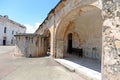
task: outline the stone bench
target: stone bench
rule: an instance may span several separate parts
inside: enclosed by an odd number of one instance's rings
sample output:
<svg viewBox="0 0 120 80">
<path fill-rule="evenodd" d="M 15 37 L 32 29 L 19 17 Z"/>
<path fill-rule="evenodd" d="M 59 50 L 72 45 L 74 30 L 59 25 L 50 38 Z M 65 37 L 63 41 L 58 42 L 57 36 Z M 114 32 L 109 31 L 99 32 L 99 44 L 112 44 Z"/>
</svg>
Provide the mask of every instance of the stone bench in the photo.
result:
<svg viewBox="0 0 120 80">
<path fill-rule="evenodd" d="M 82 57 L 83 55 L 83 49 L 76 48 L 72 48 L 72 53 L 78 53 L 79 57 Z"/>
</svg>

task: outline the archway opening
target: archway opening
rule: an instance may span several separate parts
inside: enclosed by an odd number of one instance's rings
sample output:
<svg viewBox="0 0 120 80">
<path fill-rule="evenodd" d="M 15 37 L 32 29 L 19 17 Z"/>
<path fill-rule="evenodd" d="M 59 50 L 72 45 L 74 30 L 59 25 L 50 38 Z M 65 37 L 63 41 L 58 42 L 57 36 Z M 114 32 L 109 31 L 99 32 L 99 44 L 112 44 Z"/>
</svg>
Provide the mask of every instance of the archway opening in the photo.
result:
<svg viewBox="0 0 120 80">
<path fill-rule="evenodd" d="M 49 29 L 46 29 L 44 33 L 44 34 L 46 38 L 46 46 L 47 54 L 50 55 L 50 50 L 51 52 L 50 48 L 51 50 L 51 43 L 50 45 L 51 39 L 51 37 Z"/>
<path fill-rule="evenodd" d="M 102 21 L 101 10 L 98 8 L 94 6 L 89 5 L 85 6 L 79 7 L 73 10 L 63 18 L 61 22 L 56 30 L 57 30 L 56 33 L 56 40 L 57 38 L 56 43 L 57 41 L 56 55 L 58 55 L 58 57 L 64 57 L 64 54 L 68 53 L 70 51 L 70 47 L 75 48 L 77 51 L 77 49 L 81 49 L 82 47 L 83 56 L 86 57 L 100 60 L 101 62 L 102 48 Z M 72 33 L 72 37 L 71 37 L 71 33 Z M 73 38 L 71 39 L 69 38 Z"/>
<path fill-rule="evenodd" d="M 101 65 L 102 47 L 102 21 L 101 10 L 94 6 L 88 5 L 86 6 L 81 6 L 69 12 L 61 21 L 59 25 L 56 30 L 56 40 L 57 44 L 56 45 L 56 54 L 57 58 L 70 58 L 70 60 L 79 60 L 74 62 L 82 63 L 82 65 L 97 71 L 100 72 L 101 72 Z M 68 55 L 69 51 L 70 53 L 70 48 L 72 48 L 72 53 L 71 55 Z M 75 56 L 73 54 L 77 54 L 77 57 L 73 57 Z M 89 64 L 92 66 L 87 65 L 85 64 Z M 82 57 L 82 58 L 79 56 L 80 54 Z M 71 33 L 72 33 L 72 37 L 71 37 Z M 85 62 L 80 62 L 83 61 Z M 71 39 L 69 38 L 73 38 Z"/>
</svg>

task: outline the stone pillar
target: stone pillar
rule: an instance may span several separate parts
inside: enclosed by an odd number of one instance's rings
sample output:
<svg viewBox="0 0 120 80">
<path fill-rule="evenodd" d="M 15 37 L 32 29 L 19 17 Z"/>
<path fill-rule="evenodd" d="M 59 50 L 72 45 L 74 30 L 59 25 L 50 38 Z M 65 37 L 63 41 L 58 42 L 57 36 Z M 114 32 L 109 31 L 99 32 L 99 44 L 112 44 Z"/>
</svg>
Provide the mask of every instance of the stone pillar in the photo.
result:
<svg viewBox="0 0 120 80">
<path fill-rule="evenodd" d="M 102 9 L 103 13 L 102 11 L 103 19 L 103 46 L 102 61 L 102 80 L 120 80 L 120 0 L 102 0 Z"/>
<path fill-rule="evenodd" d="M 56 58 L 63 58 L 64 48 L 64 41 L 62 40 L 57 40 L 56 53 Z"/>
<path fill-rule="evenodd" d="M 53 32 L 54 36 L 53 34 L 53 57 L 57 58 L 56 57 L 56 41 L 55 30 L 55 26 L 53 29 L 54 34 Z"/>
<path fill-rule="evenodd" d="M 51 35 L 50 38 L 50 42 L 51 40 L 50 45 L 50 50 L 51 56 L 54 56 L 55 52 L 53 51 L 55 50 L 54 47 L 55 46 L 54 41 L 55 41 L 54 38 L 55 34 L 54 33 L 54 28 L 53 26 L 50 30 Z"/>
</svg>

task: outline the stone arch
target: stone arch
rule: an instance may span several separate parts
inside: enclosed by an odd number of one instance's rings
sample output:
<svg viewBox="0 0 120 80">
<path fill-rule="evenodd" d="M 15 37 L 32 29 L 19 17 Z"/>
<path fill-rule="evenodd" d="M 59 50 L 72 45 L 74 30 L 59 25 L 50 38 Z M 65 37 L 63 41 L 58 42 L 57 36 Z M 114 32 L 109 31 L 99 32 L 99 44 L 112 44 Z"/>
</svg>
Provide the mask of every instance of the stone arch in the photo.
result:
<svg viewBox="0 0 120 80">
<path fill-rule="evenodd" d="M 56 26 L 56 30 L 55 30 L 55 36 L 57 36 L 58 35 L 58 33 L 61 33 L 59 32 L 60 30 L 59 29 L 63 27 L 60 27 L 60 26 L 63 26 L 63 23 L 65 24 L 64 26 L 67 26 L 66 28 L 69 27 L 68 25 L 71 25 L 73 23 L 72 20 L 74 20 L 77 17 L 77 15 L 81 15 L 92 9 L 95 9 L 98 10 L 101 16 L 101 19 L 102 19 L 102 15 L 101 15 L 101 9 L 95 5 L 92 4 L 92 5 L 82 5 L 82 6 L 80 6 L 70 11 L 69 13 L 68 13 L 66 15 L 61 18 L 61 21 L 59 22 L 58 26 Z M 64 29 L 64 32 L 66 31 L 66 29 Z M 64 35 L 62 35 L 62 38 Z M 84 10 L 84 9 L 86 9 Z M 74 16 L 76 16 L 74 17 Z M 69 17 L 69 18 L 68 18 Z M 101 20 L 102 21 L 102 20 Z"/>
<path fill-rule="evenodd" d="M 68 32 L 76 33 L 74 34 L 77 36 L 79 44 L 80 44 L 82 45 L 77 47 L 81 47 L 84 48 L 84 56 L 94 57 L 93 56 L 93 54 L 95 57 L 93 58 L 101 59 L 102 47 L 102 21 L 101 10 L 99 8 L 92 5 L 83 5 L 85 6 L 80 6 L 70 11 L 67 15 L 62 18 L 60 23 L 59 24 L 56 28 L 55 34 L 56 38 L 56 57 L 63 57 L 64 55 L 65 50 L 66 46 L 64 44 L 66 43 L 64 39 Z M 96 53 L 95 52 L 95 56 L 94 54 L 93 51 L 94 49 L 92 48 L 96 48 L 98 49 Z M 94 41 L 99 42 L 99 43 L 94 44 L 93 45 Z M 92 54 L 89 54 L 90 53 Z"/>
</svg>

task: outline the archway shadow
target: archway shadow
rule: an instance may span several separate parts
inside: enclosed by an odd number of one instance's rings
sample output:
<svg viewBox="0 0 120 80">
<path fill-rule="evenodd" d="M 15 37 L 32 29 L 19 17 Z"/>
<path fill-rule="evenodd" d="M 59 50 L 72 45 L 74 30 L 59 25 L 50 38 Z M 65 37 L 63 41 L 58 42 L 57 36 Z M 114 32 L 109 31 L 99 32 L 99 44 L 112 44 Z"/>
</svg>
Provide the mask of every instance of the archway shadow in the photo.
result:
<svg viewBox="0 0 120 80">
<path fill-rule="evenodd" d="M 72 62 L 77 64 L 81 66 L 84 66 L 85 67 L 93 70 L 101 73 L 101 61 L 97 59 L 88 58 L 84 57 L 79 57 L 75 55 L 71 54 L 67 54 L 67 57 L 64 57 L 64 59 Z"/>
</svg>

